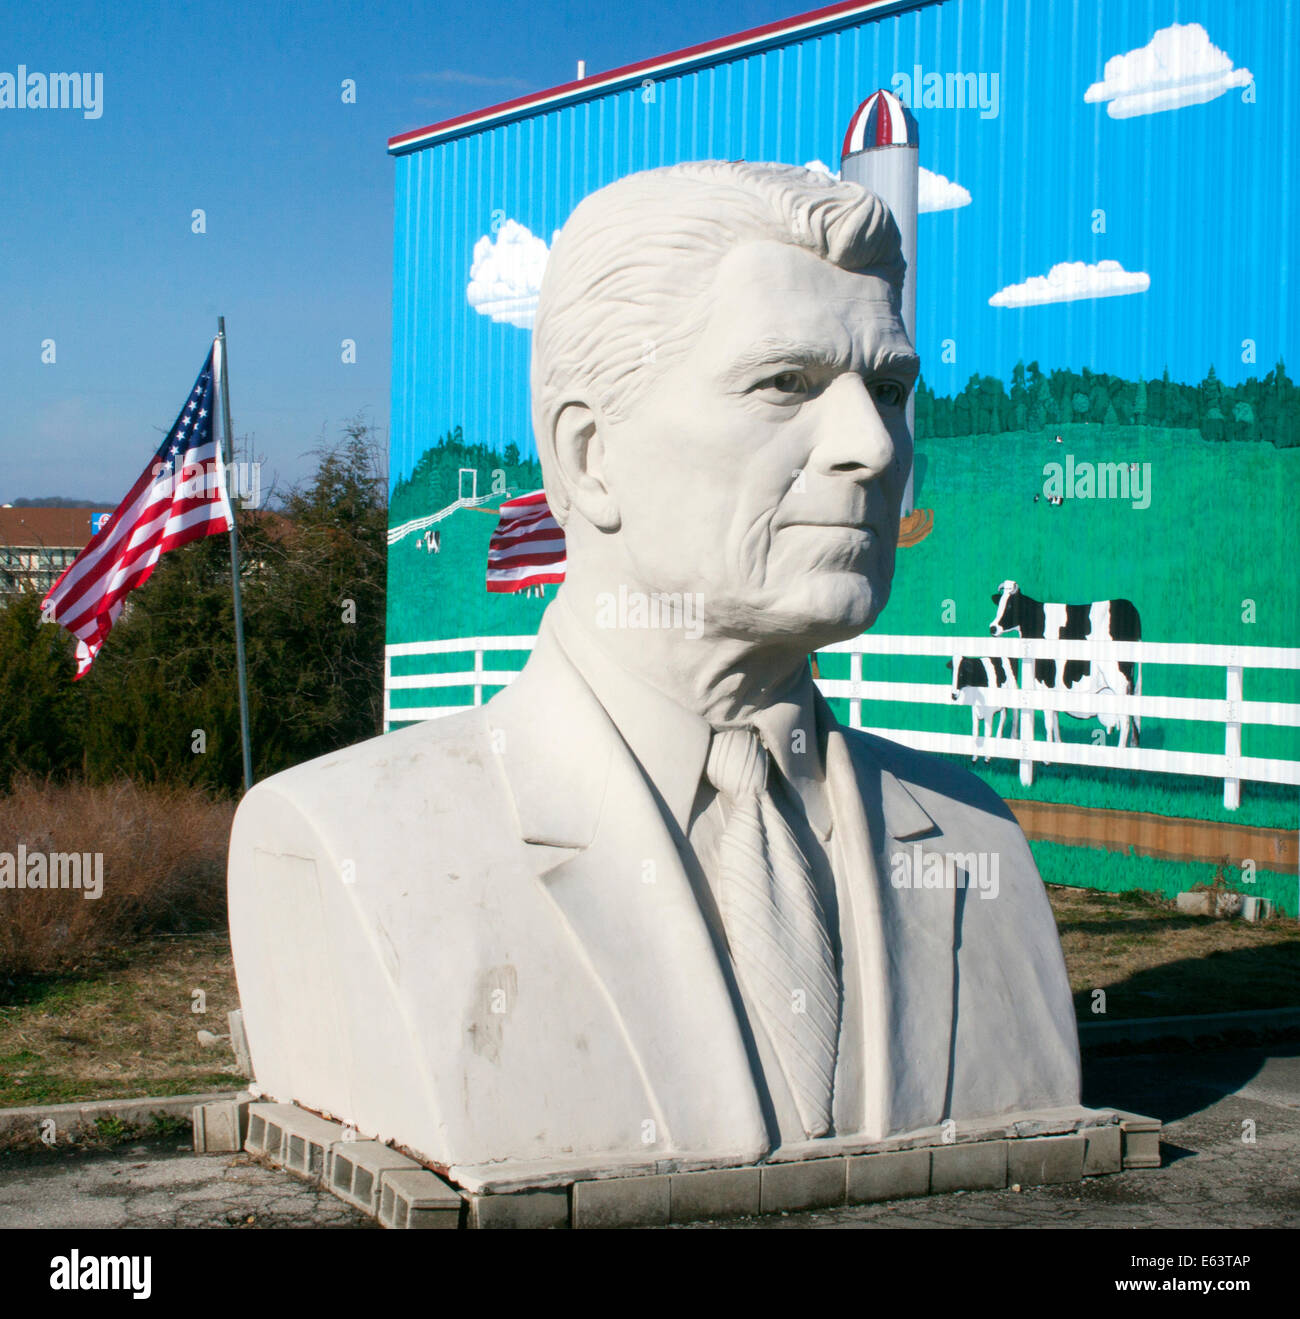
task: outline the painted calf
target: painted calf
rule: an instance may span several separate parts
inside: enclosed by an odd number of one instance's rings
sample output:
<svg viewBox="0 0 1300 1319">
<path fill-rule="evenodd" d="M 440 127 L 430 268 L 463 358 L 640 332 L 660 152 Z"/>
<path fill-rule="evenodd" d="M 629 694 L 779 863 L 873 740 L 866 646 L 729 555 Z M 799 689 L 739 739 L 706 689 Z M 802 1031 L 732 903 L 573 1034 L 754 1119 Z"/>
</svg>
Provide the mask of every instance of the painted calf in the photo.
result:
<svg viewBox="0 0 1300 1319">
<path fill-rule="evenodd" d="M 1013 580 L 1004 581 L 992 598 L 998 609 L 989 630 L 994 637 L 1017 629 L 1022 638 L 1067 640 L 1136 641 L 1142 639 L 1138 609 L 1129 600 L 1119 599 L 1076 605 L 1040 602 L 1026 595 Z M 1061 664 L 1051 659 L 1038 659 L 1026 684 L 1027 689 L 1060 690 L 1085 694 L 1141 695 L 1141 666 L 1132 662 L 1069 660 Z M 1093 714 L 1086 710 L 1065 712 L 1075 718 L 1098 718 L 1107 733 L 1119 728 L 1118 746 L 1127 746 L 1130 715 Z M 1047 741 L 1060 741 L 1057 711 L 1044 711 Z M 1134 743 L 1140 744 L 1140 716 L 1133 719 Z"/>
<path fill-rule="evenodd" d="M 998 717 L 997 738 L 1002 737 L 1008 705 L 996 699 L 999 692 L 1018 690 L 1018 661 L 991 657 L 972 658 L 958 656 L 955 663 L 949 660 L 947 666 L 953 670 L 951 700 L 972 708 L 972 735 L 977 741 L 994 736 L 992 725 L 994 715 Z M 978 749 L 971 759 L 976 761 Z M 992 758 L 986 755 L 986 763 Z"/>
</svg>

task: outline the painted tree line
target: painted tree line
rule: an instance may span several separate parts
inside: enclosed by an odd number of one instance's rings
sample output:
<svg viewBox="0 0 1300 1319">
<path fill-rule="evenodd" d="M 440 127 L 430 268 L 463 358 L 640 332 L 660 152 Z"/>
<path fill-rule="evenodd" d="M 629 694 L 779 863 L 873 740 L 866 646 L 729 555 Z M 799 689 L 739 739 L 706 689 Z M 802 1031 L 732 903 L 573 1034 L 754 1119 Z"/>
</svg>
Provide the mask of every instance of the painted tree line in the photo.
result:
<svg viewBox="0 0 1300 1319">
<path fill-rule="evenodd" d="M 518 445 L 510 441 L 500 452 L 483 443 L 465 441 L 462 425 L 457 425 L 423 453 L 409 475 L 394 484 L 390 504 L 390 525 L 398 525 L 407 520 L 432 513 L 455 501 L 460 493 L 460 469 L 472 469 L 477 472 L 477 491 L 480 496 L 494 492 L 494 480 L 513 496 L 540 488 L 542 483 L 540 466 L 535 459 L 521 459 Z"/>
<path fill-rule="evenodd" d="M 917 385 L 915 405 L 916 436 L 919 440 L 1018 431 L 1036 432 L 1065 423 L 1089 423 L 1114 426 L 1135 425 L 1196 429 L 1209 441 L 1267 441 L 1280 448 L 1300 446 L 1300 389 L 1288 378 L 1283 360 L 1262 379 L 1252 377 L 1235 386 L 1223 384 L 1212 365 L 1199 386 L 1171 381 L 1167 368 L 1160 378 L 1130 380 L 1104 373 L 1056 369 L 1044 375 L 1037 362 L 1015 364 L 1009 393 L 1001 379 L 973 374 L 964 389 L 954 396 L 937 396 L 922 379 Z"/>
</svg>

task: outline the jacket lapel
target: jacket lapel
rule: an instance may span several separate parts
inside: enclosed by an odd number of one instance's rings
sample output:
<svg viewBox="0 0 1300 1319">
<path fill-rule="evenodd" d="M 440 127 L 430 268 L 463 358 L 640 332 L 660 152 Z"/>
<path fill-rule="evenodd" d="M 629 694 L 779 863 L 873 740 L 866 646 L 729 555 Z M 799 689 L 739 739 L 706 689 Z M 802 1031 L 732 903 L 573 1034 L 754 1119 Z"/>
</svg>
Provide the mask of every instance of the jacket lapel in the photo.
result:
<svg viewBox="0 0 1300 1319">
<path fill-rule="evenodd" d="M 521 838 L 538 846 L 538 875 L 605 992 L 611 1013 L 636 1061 L 645 1085 L 646 1111 L 641 1117 L 647 1156 L 673 1151 L 721 1162 L 750 1162 L 765 1153 L 770 1143 L 729 984 L 670 830 L 675 828 L 613 724 L 543 623 L 533 657 L 518 679 L 488 704 L 488 724 L 514 804 Z"/>
</svg>

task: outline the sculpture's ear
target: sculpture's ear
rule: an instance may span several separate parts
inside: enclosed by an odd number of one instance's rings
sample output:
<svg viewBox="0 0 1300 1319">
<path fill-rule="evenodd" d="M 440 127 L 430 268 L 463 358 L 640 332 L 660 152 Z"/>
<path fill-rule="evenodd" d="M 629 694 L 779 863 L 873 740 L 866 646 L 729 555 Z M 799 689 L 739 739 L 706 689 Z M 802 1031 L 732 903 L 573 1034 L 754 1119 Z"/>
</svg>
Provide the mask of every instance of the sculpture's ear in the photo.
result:
<svg viewBox="0 0 1300 1319">
<path fill-rule="evenodd" d="M 619 530 L 620 517 L 616 502 L 606 482 L 604 445 L 596 415 L 586 403 L 570 402 L 561 409 L 554 421 L 554 444 L 555 464 L 568 506 L 600 530 L 610 532 Z"/>
</svg>

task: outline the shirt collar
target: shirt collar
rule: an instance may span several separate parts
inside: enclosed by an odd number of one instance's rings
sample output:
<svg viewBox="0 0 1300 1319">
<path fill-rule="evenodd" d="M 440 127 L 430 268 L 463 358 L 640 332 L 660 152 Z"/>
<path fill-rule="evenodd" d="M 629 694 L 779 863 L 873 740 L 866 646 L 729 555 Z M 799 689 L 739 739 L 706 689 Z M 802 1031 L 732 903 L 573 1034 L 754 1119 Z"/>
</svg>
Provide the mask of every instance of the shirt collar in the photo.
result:
<svg viewBox="0 0 1300 1319">
<path fill-rule="evenodd" d="M 684 834 L 688 830 L 692 810 L 707 758 L 712 729 L 707 721 L 613 660 L 577 621 L 561 589 L 549 611 L 556 640 L 592 690 Z M 782 773 L 802 799 L 811 825 L 823 843 L 830 835 L 831 815 L 825 787 L 824 731 L 819 724 L 812 676 L 806 667 L 803 674 L 778 701 L 754 713 L 752 723 Z"/>
</svg>

